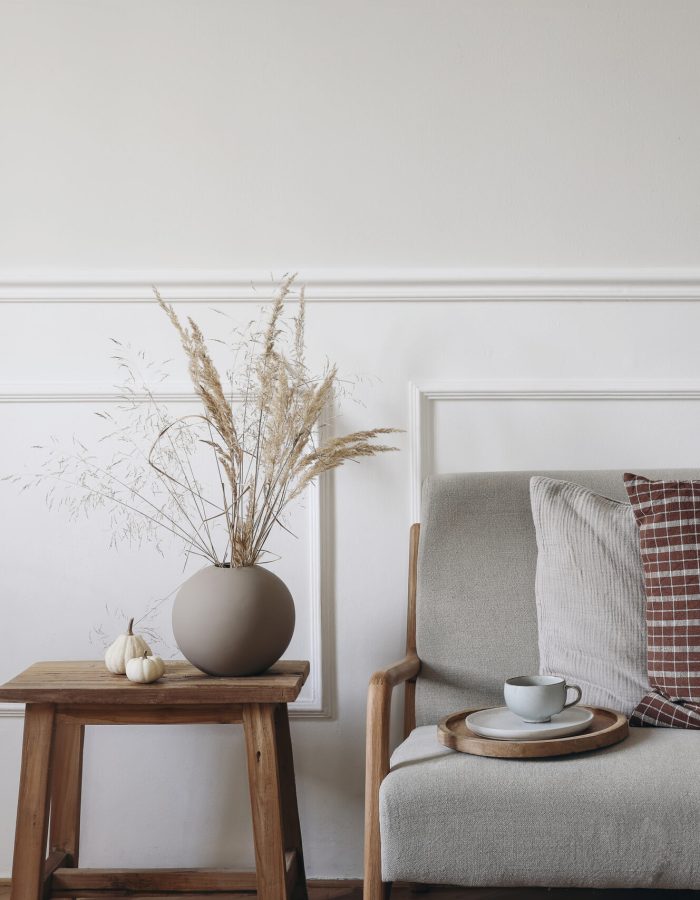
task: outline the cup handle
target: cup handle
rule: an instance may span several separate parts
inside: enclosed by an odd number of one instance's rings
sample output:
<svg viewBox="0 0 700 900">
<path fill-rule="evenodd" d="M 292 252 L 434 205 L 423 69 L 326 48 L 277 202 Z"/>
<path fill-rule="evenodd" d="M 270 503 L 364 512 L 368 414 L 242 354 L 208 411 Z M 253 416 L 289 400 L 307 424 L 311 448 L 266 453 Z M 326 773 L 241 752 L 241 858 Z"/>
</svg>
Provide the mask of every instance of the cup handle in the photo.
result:
<svg viewBox="0 0 700 900">
<path fill-rule="evenodd" d="M 575 699 L 570 702 L 564 704 L 565 709 L 577 704 L 581 700 L 582 692 L 580 687 L 576 685 L 570 684 L 566 684 L 566 690 L 572 690 L 576 691 L 577 695 Z"/>
</svg>

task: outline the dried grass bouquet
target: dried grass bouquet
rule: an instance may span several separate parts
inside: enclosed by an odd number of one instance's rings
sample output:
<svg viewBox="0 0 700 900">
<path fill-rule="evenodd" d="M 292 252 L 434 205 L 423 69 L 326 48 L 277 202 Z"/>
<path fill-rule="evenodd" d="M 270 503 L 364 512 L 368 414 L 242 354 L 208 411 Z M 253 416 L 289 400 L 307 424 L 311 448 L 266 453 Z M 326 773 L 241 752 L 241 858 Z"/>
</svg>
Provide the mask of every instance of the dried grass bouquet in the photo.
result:
<svg viewBox="0 0 700 900">
<path fill-rule="evenodd" d="M 288 318 L 285 305 L 293 288 L 294 275 L 282 280 L 262 330 L 253 324 L 228 347 L 233 353 L 233 366 L 223 379 L 213 362 L 202 331 L 191 317 L 184 324 L 156 290 L 156 299 L 178 334 L 187 360 L 190 378 L 202 409 L 176 418 L 154 393 L 152 383 L 167 376 L 163 371 L 118 342 L 115 358 L 126 377 L 117 411 L 98 412 L 108 429 L 101 439 L 117 447 L 112 460 L 105 465 L 77 439 L 69 453 L 51 445 L 40 471 L 25 482 L 25 487 L 48 484 L 48 504 L 67 507 L 74 517 L 101 507 L 109 509 L 114 541 L 158 540 L 159 532 L 166 531 L 183 542 L 187 556 L 198 555 L 218 566 L 248 567 L 261 561 L 273 526 L 283 524 L 283 511 L 316 477 L 347 462 L 397 448 L 377 443 L 375 439 L 396 429 L 375 428 L 317 442 L 318 427 L 324 410 L 331 406 L 338 390 L 337 368 L 331 366 L 320 376 L 311 375 L 305 361 L 305 308 L 303 287 L 299 292 L 296 314 Z M 71 488 L 67 493 L 56 490 L 58 484 Z"/>
</svg>

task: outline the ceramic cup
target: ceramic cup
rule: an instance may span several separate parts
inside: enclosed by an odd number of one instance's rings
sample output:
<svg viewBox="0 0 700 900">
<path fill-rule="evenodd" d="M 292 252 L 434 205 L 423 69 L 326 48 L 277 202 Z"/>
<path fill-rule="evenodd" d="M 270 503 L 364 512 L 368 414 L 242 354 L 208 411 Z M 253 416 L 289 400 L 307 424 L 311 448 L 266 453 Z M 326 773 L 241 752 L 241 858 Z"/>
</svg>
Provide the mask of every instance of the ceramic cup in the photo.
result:
<svg viewBox="0 0 700 900">
<path fill-rule="evenodd" d="M 581 698 L 581 690 L 579 686 L 568 684 L 562 677 L 545 675 L 532 675 L 530 676 L 519 676 L 507 679 L 504 685 L 504 697 L 507 707 L 525 722 L 532 723 L 549 722 L 552 716 L 579 702 Z M 575 699 L 566 703 L 568 689 L 574 690 L 577 695 Z"/>
</svg>

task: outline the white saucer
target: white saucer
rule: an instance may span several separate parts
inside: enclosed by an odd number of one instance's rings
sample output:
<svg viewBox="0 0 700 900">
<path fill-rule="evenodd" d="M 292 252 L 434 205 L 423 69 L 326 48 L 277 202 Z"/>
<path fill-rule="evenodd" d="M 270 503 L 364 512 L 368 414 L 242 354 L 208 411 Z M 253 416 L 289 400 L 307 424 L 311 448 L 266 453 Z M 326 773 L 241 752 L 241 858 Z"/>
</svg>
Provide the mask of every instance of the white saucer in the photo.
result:
<svg viewBox="0 0 700 900">
<path fill-rule="evenodd" d="M 477 735 L 498 740 L 537 740 L 560 737 L 577 734 L 585 730 L 593 719 L 593 713 L 585 707 L 577 706 L 564 710 L 551 718 L 551 722 L 541 723 L 526 723 L 506 707 L 490 708 L 477 711 L 467 716 L 465 722 L 468 728 Z"/>
</svg>

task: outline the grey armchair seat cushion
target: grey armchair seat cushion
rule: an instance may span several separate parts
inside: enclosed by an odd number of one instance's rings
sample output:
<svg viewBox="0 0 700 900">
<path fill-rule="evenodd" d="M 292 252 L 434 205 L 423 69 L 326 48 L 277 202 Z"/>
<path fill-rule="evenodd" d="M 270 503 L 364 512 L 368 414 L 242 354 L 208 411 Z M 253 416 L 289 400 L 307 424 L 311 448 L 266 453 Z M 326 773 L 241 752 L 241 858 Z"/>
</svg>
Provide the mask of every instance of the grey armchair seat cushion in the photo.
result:
<svg viewBox="0 0 700 900">
<path fill-rule="evenodd" d="M 454 884 L 468 886 L 544 886 L 559 887 L 700 889 L 700 779 L 698 775 L 700 759 L 697 731 L 633 728 L 627 741 L 604 750 L 547 760 L 505 760 L 472 756 L 448 750 L 437 743 L 435 725 L 417 727 L 392 755 L 390 772 L 382 784 L 379 798 L 383 880 Z"/>
</svg>

